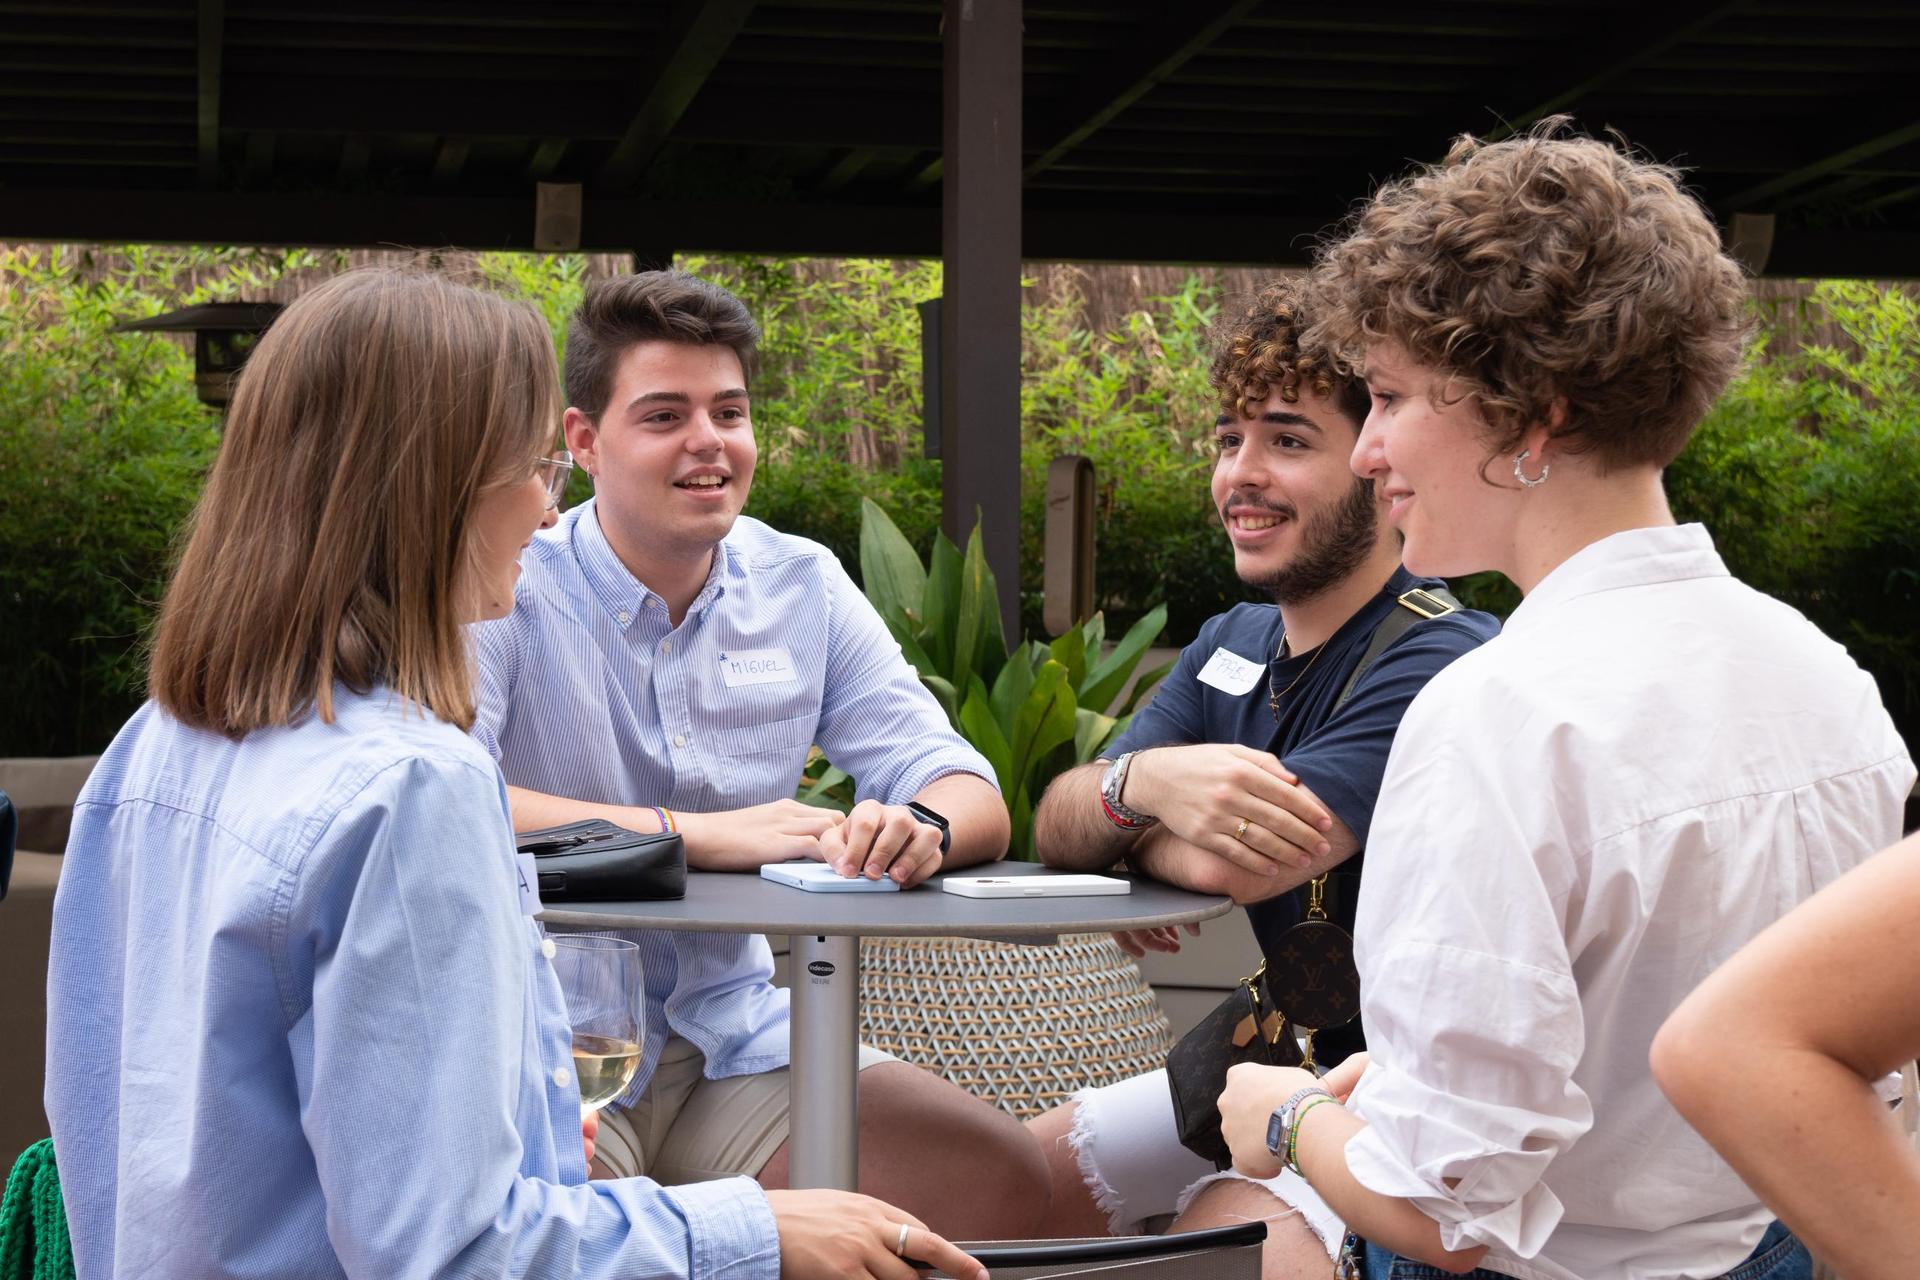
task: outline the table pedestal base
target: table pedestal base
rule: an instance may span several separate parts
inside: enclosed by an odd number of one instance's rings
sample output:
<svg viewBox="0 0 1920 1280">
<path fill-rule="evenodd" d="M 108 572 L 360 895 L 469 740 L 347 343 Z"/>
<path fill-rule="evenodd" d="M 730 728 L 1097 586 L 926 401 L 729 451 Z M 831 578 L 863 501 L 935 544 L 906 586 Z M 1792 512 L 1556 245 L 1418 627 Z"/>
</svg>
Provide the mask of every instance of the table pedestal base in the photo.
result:
<svg viewBox="0 0 1920 1280">
<path fill-rule="evenodd" d="M 847 936 L 791 935 L 790 940 L 791 1011 L 789 1177 L 791 1187 L 857 1190 L 859 939 Z"/>
</svg>

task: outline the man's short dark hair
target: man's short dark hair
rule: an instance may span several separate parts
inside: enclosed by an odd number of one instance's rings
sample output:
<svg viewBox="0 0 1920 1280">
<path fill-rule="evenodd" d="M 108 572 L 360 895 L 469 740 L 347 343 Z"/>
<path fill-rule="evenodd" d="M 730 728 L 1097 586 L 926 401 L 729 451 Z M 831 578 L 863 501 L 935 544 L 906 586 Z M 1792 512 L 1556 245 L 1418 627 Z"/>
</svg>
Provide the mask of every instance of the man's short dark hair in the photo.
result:
<svg viewBox="0 0 1920 1280">
<path fill-rule="evenodd" d="M 1276 390 L 1287 403 L 1295 402 L 1302 389 L 1328 400 L 1358 428 L 1367 417 L 1371 401 L 1363 382 L 1336 363 L 1328 352 L 1301 342 L 1312 320 L 1302 312 L 1308 296 L 1302 279 L 1280 278 L 1263 287 L 1241 313 L 1218 328 L 1209 379 L 1224 412 L 1243 418 Z"/>
<path fill-rule="evenodd" d="M 697 346 L 722 345 L 732 349 L 749 379 L 753 375 L 760 330 L 740 299 L 718 285 L 678 270 L 658 270 L 614 278 L 590 287 L 571 320 L 566 342 L 564 382 L 569 404 L 597 421 L 612 393 L 615 366 L 624 352 L 638 343 L 661 341 Z"/>
</svg>

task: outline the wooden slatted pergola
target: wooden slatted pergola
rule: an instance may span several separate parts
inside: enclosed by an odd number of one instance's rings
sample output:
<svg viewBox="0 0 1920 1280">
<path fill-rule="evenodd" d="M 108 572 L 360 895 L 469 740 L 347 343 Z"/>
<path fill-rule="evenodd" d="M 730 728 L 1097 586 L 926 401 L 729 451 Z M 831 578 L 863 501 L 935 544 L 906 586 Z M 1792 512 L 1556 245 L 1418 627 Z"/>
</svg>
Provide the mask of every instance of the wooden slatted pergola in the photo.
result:
<svg viewBox="0 0 1920 1280">
<path fill-rule="evenodd" d="M 1319 234 L 1379 179 L 1441 153 L 1452 133 L 1508 131 L 1560 110 L 1682 165 L 1754 269 L 1781 275 L 1920 275 L 1920 96 L 1909 71 L 1920 49 L 1920 10 L 1904 0 L 1381 0 L 1355 7 L 1248 0 L 956 0 L 69 0 L 0 0 L 0 239 L 534 248 L 539 245 L 633 252 L 643 264 L 683 251 L 947 257 L 944 345 L 949 528 L 986 511 L 988 551 L 1012 591 L 1017 477 L 1018 260 L 1299 264 Z"/>
</svg>

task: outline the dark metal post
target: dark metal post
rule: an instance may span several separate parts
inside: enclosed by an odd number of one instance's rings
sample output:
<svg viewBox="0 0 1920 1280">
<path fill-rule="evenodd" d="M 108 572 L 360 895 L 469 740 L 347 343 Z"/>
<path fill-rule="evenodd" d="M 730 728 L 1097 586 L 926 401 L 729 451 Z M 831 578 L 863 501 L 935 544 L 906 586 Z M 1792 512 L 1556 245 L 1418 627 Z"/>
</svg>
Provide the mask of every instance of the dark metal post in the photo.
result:
<svg viewBox="0 0 1920 1280">
<path fill-rule="evenodd" d="M 1020 325 L 1022 6 L 1019 0 L 944 0 L 943 250 L 942 397 L 943 528 L 962 546 L 979 514 L 986 558 L 997 579 L 1005 632 L 1010 641 L 1019 637 Z"/>
</svg>

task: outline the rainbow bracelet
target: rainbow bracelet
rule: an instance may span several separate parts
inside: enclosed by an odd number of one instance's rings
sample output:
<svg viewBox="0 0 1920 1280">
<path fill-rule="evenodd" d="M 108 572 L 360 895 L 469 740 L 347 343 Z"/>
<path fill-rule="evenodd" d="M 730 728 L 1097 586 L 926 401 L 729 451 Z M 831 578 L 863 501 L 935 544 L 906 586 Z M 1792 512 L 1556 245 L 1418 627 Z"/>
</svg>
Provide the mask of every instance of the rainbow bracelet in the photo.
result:
<svg viewBox="0 0 1920 1280">
<path fill-rule="evenodd" d="M 661 825 L 659 829 L 663 832 L 677 832 L 677 826 L 670 810 L 660 806 L 651 806 L 658 817 Z"/>
</svg>

